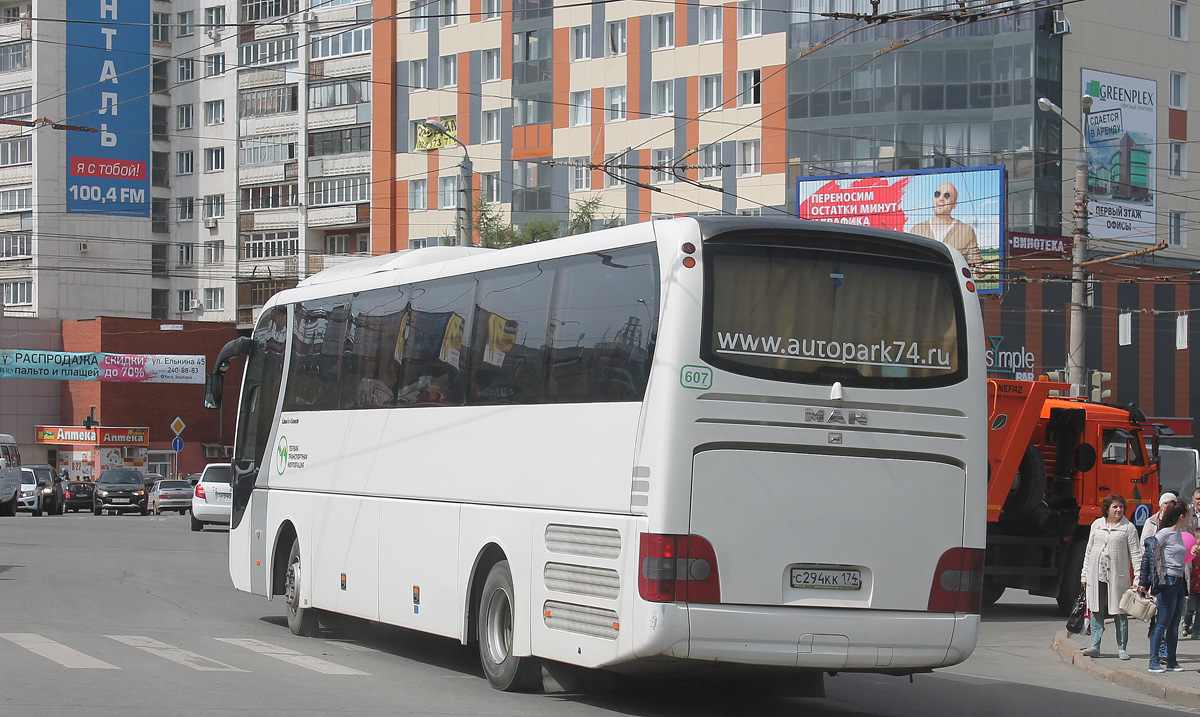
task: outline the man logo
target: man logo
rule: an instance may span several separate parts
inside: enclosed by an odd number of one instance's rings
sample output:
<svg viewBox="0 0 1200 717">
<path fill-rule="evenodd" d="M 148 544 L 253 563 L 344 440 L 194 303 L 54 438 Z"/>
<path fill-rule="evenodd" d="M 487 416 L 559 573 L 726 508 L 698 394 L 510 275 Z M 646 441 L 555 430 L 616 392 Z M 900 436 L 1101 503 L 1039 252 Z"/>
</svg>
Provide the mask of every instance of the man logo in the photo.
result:
<svg viewBox="0 0 1200 717">
<path fill-rule="evenodd" d="M 867 412 L 851 410 L 843 412 L 839 409 L 830 409 L 832 410 L 805 408 L 805 422 L 850 425 L 859 425 L 866 426 L 868 422 Z"/>
</svg>

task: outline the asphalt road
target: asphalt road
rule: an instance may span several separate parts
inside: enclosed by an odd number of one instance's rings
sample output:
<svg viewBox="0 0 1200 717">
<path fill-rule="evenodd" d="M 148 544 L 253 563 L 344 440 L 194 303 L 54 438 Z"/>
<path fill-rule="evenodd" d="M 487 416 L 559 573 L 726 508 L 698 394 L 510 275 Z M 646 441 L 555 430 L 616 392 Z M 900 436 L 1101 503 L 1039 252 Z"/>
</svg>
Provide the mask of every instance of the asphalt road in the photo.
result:
<svg viewBox="0 0 1200 717">
<path fill-rule="evenodd" d="M 193 534 L 184 516 L 21 516 L 0 519 L 0 714 L 7 715 L 328 715 L 333 713 L 423 715 L 648 715 L 665 717 L 706 715 L 925 716 L 941 714 L 1039 716 L 1155 715 L 1185 710 L 1104 682 L 1061 662 L 1049 645 L 1062 623 L 1050 600 L 1009 593 L 986 615 L 979 649 L 965 664 L 913 679 L 845 674 L 826 679 L 826 699 L 773 698 L 751 683 L 733 687 L 681 682 L 618 683 L 598 693 L 517 695 L 494 692 L 480 673 L 475 650 L 447 640 L 373 624 L 351 624 L 317 638 L 296 638 L 286 629 L 282 603 L 233 591 L 226 574 L 226 532 L 212 528 Z"/>
</svg>

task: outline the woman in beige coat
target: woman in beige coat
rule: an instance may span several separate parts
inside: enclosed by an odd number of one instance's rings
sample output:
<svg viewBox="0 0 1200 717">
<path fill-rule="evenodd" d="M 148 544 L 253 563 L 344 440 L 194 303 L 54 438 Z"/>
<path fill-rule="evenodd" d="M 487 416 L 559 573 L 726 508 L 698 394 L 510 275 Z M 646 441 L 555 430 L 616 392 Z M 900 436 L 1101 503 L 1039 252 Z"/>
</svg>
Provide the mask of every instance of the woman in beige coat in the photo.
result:
<svg viewBox="0 0 1200 717">
<path fill-rule="evenodd" d="M 1092 645 L 1081 653 L 1094 658 L 1100 654 L 1100 645 L 1106 617 L 1112 615 L 1116 629 L 1120 660 L 1128 660 L 1128 616 L 1118 607 L 1121 596 L 1130 586 L 1138 583 L 1143 550 L 1136 527 L 1125 517 L 1126 501 L 1120 494 L 1110 494 L 1102 502 L 1102 517 L 1095 520 L 1091 527 L 1085 554 L 1081 581 L 1085 589 L 1087 605 L 1091 613 L 1091 624 Z"/>
</svg>

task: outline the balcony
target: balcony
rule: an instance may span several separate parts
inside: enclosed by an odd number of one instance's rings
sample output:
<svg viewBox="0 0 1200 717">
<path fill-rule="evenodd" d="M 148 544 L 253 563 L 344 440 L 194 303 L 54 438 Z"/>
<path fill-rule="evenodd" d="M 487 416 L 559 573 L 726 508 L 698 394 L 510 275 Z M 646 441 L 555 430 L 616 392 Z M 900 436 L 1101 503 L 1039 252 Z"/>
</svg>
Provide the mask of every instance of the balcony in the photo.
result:
<svg viewBox="0 0 1200 717">
<path fill-rule="evenodd" d="M 247 117 L 239 119 L 241 136 L 246 137 L 263 134 L 278 134 L 294 132 L 298 131 L 300 125 L 298 112 L 256 117 Z"/>
<path fill-rule="evenodd" d="M 298 256 L 287 256 L 262 259 L 241 259 L 237 265 L 237 282 L 276 280 L 293 281 L 298 279 Z"/>
<path fill-rule="evenodd" d="M 326 254 L 311 253 L 307 255 L 306 261 L 307 275 L 311 276 L 321 271 L 346 264 L 352 262 L 371 257 L 371 253 Z"/>
</svg>

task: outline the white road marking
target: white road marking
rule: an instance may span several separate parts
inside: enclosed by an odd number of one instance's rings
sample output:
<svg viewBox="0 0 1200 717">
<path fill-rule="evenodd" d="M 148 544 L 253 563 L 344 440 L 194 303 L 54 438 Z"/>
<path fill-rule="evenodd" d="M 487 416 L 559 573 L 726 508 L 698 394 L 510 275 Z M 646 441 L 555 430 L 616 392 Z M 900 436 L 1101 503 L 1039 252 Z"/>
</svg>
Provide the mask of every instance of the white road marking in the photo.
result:
<svg viewBox="0 0 1200 717">
<path fill-rule="evenodd" d="M 327 644 L 348 649 L 353 651 L 374 652 L 379 652 L 375 649 L 352 643 L 347 641 L 331 640 L 326 640 Z"/>
<path fill-rule="evenodd" d="M 143 636 L 106 635 L 111 639 L 199 671 L 247 672 L 246 671 L 177 647 Z"/>
<path fill-rule="evenodd" d="M 84 654 L 72 648 L 36 634 L 26 633 L 3 633 L 0 637 L 64 667 L 74 669 L 111 669 L 115 670 L 120 668 Z"/>
<path fill-rule="evenodd" d="M 226 643 L 243 647 L 257 653 L 264 655 L 323 674 L 340 675 L 370 675 L 363 672 L 331 663 L 316 657 L 305 655 L 298 652 L 253 639 L 225 638 L 213 638 Z"/>
</svg>

